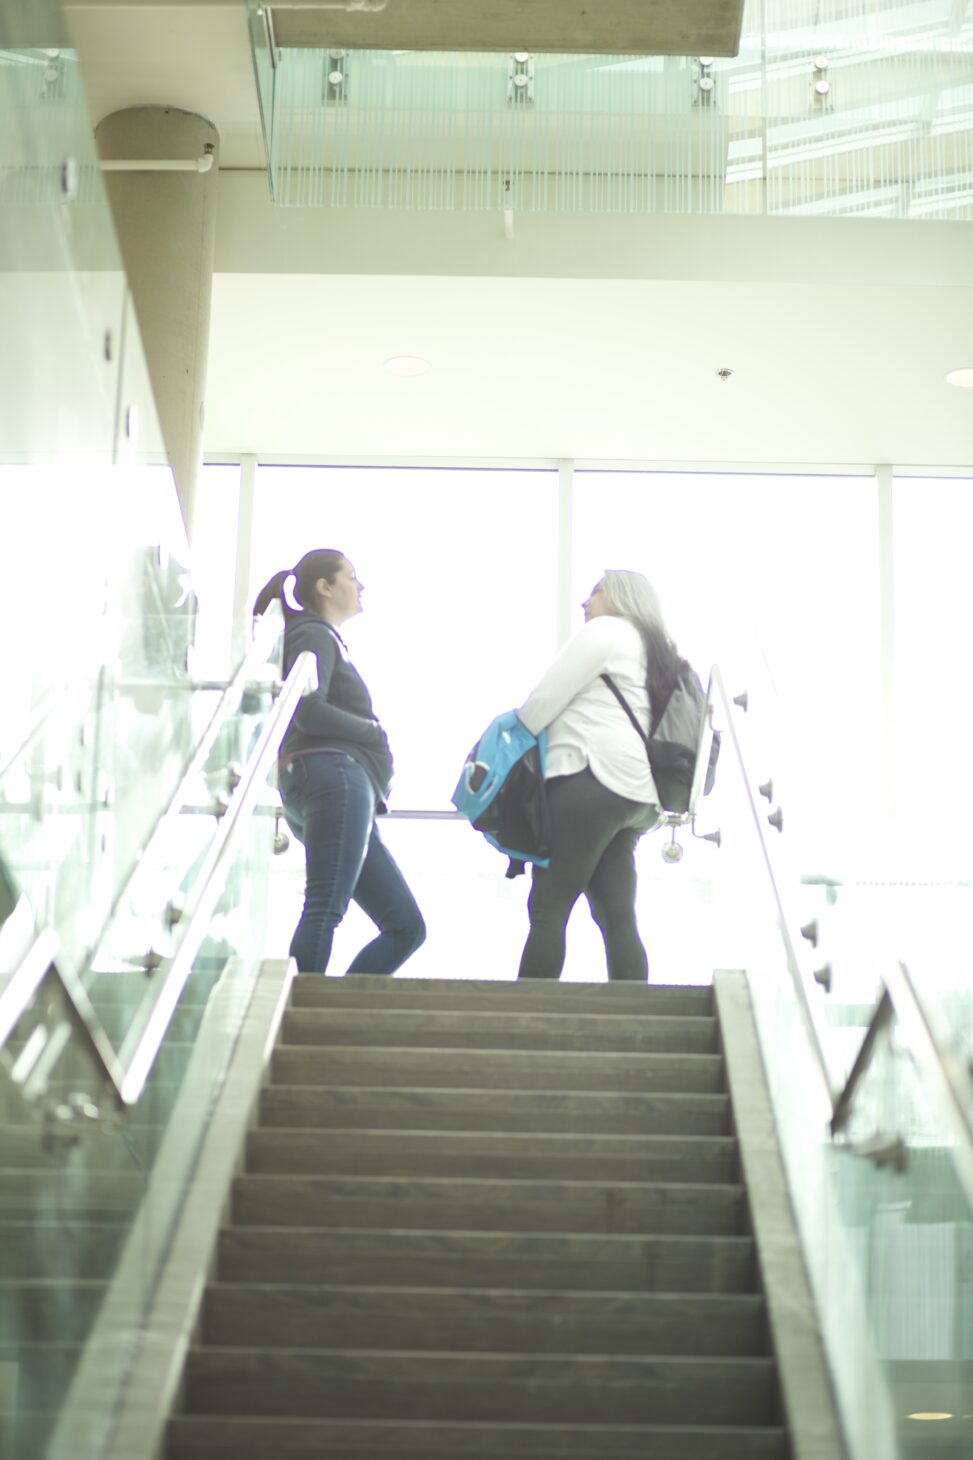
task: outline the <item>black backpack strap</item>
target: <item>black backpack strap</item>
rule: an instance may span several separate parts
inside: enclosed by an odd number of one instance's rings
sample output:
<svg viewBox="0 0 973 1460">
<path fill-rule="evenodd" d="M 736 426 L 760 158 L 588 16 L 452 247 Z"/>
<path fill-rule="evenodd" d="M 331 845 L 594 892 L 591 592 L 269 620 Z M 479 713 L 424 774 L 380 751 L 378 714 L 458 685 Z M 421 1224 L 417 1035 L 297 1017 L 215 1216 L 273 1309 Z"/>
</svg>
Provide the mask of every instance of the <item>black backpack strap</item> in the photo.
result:
<svg viewBox="0 0 973 1460">
<path fill-rule="evenodd" d="M 607 685 L 627 715 L 645 745 L 647 755 L 649 755 L 649 738 L 638 721 L 630 705 L 614 681 L 609 674 L 603 673 L 600 677 Z"/>
</svg>

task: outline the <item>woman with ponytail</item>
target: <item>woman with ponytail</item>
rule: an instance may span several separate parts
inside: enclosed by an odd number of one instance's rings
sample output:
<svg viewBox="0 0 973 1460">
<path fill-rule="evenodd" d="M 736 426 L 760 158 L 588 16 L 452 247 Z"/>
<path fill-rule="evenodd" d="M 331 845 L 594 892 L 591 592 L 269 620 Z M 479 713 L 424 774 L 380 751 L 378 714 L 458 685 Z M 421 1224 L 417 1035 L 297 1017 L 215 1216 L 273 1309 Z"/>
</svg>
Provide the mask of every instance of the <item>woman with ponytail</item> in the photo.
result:
<svg viewBox="0 0 973 1460">
<path fill-rule="evenodd" d="M 682 661 L 667 633 L 656 593 L 644 575 L 627 571 L 607 571 L 584 603 L 585 626 L 555 660 L 517 714 L 532 733 L 547 732 L 546 785 L 550 827 L 551 860 L 547 868 L 534 867 L 529 904 L 530 930 L 519 969 L 520 978 L 559 978 L 565 958 L 565 927 L 576 900 L 584 893 L 605 942 L 609 980 L 645 981 L 648 977 L 647 959 L 635 919 L 636 876 L 634 854 L 639 837 L 660 819 L 659 798 L 647 759 L 645 745 L 602 676 L 608 673 L 649 735 L 675 686 Z"/>
<path fill-rule="evenodd" d="M 286 674 L 301 651 L 315 653 L 319 687 L 303 699 L 282 741 L 278 767 L 278 782 L 288 824 L 306 849 L 305 907 L 289 948 L 300 972 L 326 972 L 335 931 L 353 899 L 378 927 L 378 936 L 359 952 L 347 972 L 354 974 L 392 974 L 422 944 L 426 933 L 422 917 L 403 876 L 380 838 L 375 814 L 384 810 L 392 776 L 392 759 L 385 733 L 374 714 L 368 689 L 349 659 L 339 628 L 362 610 L 362 587 L 348 558 L 333 549 L 317 549 L 305 554 L 295 568 L 277 573 L 258 594 L 253 611 L 259 617 L 275 599 L 281 602 L 285 618 L 283 667 Z"/>
</svg>

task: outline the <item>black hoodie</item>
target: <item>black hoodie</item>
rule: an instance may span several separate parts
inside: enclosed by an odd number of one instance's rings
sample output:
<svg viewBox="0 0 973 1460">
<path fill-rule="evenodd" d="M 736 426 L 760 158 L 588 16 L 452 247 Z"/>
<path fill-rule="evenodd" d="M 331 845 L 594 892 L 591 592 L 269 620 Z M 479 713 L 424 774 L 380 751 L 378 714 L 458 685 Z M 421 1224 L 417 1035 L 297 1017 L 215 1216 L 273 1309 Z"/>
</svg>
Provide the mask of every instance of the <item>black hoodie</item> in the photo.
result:
<svg viewBox="0 0 973 1460">
<path fill-rule="evenodd" d="M 346 646 L 335 628 L 322 617 L 307 610 L 289 620 L 285 628 L 283 666 L 285 676 L 301 652 L 314 652 L 317 662 L 318 688 L 303 698 L 285 734 L 280 751 L 280 759 L 318 749 L 341 749 L 363 765 L 373 785 L 382 811 L 391 785 L 393 762 L 385 733 L 374 715 L 368 688 L 348 658 Z"/>
</svg>

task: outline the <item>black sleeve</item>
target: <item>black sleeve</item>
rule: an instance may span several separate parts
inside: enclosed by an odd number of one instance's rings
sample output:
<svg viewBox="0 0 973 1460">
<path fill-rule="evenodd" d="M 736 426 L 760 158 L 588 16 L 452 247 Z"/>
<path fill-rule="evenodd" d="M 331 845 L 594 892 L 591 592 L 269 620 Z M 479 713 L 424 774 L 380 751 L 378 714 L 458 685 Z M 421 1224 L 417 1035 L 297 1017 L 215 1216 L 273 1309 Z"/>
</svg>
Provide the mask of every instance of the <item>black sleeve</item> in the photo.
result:
<svg viewBox="0 0 973 1460">
<path fill-rule="evenodd" d="M 309 651 L 315 653 L 318 675 L 318 688 L 303 698 L 294 717 L 293 727 L 302 734 L 322 739 L 369 744 L 375 744 L 381 733 L 376 721 L 340 708 L 328 702 L 328 694 L 338 654 L 335 638 L 326 626 L 309 624 L 303 627 L 300 639 L 294 646 L 294 660 L 300 652 Z"/>
</svg>

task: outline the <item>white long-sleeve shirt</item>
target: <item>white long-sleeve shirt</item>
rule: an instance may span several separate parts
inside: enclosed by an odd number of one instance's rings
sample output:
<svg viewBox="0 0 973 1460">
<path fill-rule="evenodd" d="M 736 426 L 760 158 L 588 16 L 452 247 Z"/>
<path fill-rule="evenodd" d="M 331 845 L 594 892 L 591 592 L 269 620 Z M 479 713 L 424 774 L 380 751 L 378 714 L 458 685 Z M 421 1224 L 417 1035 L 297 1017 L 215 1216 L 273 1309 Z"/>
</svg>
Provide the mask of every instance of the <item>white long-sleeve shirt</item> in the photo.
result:
<svg viewBox="0 0 973 1460">
<path fill-rule="evenodd" d="M 658 804 L 658 794 L 650 771 L 644 742 L 600 675 L 609 673 L 648 734 L 650 709 L 646 686 L 646 662 L 643 638 L 631 621 L 607 614 L 593 618 L 561 651 L 517 713 L 533 735 L 547 729 L 546 777 L 574 774 L 588 766 L 597 779 L 611 790 L 631 800 Z"/>
</svg>

